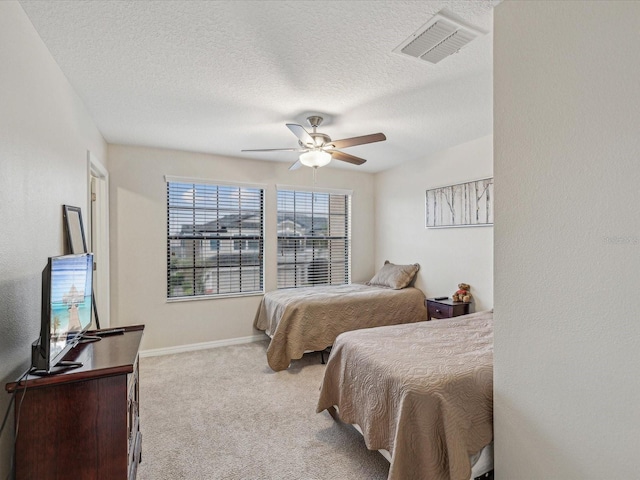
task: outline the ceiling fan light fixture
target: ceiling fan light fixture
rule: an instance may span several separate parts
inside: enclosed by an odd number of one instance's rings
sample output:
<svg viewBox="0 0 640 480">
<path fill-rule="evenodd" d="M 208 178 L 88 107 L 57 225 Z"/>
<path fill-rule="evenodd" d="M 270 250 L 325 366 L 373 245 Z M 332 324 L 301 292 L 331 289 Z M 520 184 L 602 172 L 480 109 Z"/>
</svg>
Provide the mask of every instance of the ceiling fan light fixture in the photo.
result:
<svg viewBox="0 0 640 480">
<path fill-rule="evenodd" d="M 325 151 L 321 150 L 311 150 L 301 154 L 299 160 L 303 165 L 314 168 L 318 167 L 322 167 L 326 165 L 330 162 L 332 158 L 331 154 Z"/>
</svg>

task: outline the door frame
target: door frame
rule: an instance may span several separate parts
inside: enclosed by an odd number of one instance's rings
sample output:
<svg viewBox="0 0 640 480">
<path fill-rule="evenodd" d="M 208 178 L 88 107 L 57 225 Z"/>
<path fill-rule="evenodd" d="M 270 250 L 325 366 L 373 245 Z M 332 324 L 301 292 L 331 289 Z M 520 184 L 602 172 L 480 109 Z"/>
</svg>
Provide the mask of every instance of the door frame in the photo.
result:
<svg viewBox="0 0 640 480">
<path fill-rule="evenodd" d="M 94 289 L 101 328 L 106 328 L 110 326 L 110 267 L 109 214 L 109 174 L 106 168 L 91 151 L 87 151 L 87 175 L 88 197 L 87 201 L 89 226 L 87 230 L 89 250 L 94 252 L 96 264 L 95 276 L 98 289 Z M 92 177 L 99 179 L 100 187 L 96 193 L 97 201 L 93 202 Z M 94 243 L 94 234 L 96 238 Z"/>
</svg>

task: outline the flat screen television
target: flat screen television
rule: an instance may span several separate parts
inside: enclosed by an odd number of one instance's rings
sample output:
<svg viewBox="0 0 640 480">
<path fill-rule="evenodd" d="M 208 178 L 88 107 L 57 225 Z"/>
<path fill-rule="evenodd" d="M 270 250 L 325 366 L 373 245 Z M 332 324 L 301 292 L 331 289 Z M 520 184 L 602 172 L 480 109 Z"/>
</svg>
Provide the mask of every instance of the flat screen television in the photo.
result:
<svg viewBox="0 0 640 480">
<path fill-rule="evenodd" d="M 93 254 L 85 254 L 50 257 L 42 273 L 42 305 L 40 337 L 32 344 L 32 370 L 43 373 L 52 373 L 58 370 L 80 365 L 73 362 L 63 362 L 62 358 L 76 345 L 91 324 L 92 318 L 92 288 Z"/>
</svg>

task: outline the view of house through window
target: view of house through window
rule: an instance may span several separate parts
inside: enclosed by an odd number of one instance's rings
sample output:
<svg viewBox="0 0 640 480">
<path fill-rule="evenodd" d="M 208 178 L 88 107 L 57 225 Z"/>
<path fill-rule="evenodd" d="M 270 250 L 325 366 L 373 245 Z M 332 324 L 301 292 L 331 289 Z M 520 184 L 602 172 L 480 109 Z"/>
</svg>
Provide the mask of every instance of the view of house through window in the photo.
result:
<svg viewBox="0 0 640 480">
<path fill-rule="evenodd" d="M 277 249 L 278 271 L 277 284 L 278 288 L 300 287 L 305 286 L 347 284 L 350 280 L 350 195 L 343 193 L 325 193 L 279 189 L 277 193 L 277 214 L 278 218 L 277 231 L 278 238 Z"/>
<path fill-rule="evenodd" d="M 264 192 L 262 188 L 222 185 L 175 182 L 168 179 L 167 184 L 168 230 L 167 245 L 168 263 L 167 298 L 182 298 L 263 292 L 263 220 Z"/>
</svg>

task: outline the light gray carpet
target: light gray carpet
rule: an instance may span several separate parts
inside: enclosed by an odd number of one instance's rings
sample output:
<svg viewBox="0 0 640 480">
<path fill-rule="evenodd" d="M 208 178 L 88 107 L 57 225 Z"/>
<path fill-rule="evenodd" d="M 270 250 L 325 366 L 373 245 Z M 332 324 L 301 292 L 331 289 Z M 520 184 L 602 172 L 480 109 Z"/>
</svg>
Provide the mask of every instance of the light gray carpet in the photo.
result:
<svg viewBox="0 0 640 480">
<path fill-rule="evenodd" d="M 139 480 L 218 479 L 323 479 L 387 479 L 389 465 L 380 453 L 367 450 L 361 436 L 350 426 L 336 422 L 325 412 L 316 415 L 315 410 L 324 369 L 318 353 L 308 354 L 302 359 L 294 361 L 288 370 L 276 373 L 269 368 L 266 361 L 266 348 L 269 343 L 265 341 L 159 357 L 142 358 L 140 364 L 142 459 L 138 473 Z"/>
</svg>

